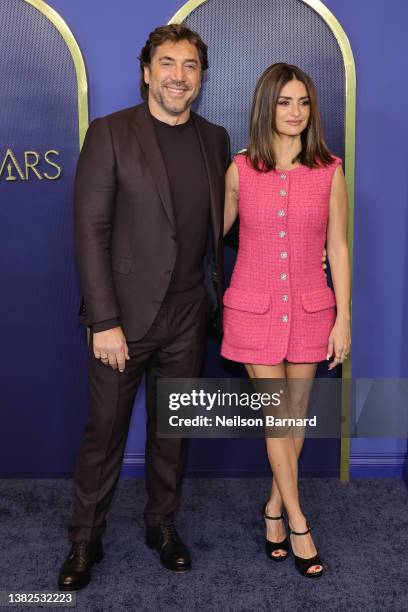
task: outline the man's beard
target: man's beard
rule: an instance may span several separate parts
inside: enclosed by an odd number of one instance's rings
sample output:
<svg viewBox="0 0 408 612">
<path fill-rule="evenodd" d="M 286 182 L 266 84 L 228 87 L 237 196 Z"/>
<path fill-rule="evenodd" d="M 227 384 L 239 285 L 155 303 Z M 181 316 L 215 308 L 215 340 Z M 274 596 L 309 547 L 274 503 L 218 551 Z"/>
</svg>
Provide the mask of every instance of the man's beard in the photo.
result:
<svg viewBox="0 0 408 612">
<path fill-rule="evenodd" d="M 167 100 L 162 95 L 161 90 L 159 89 L 152 92 L 153 96 L 158 104 L 168 113 L 172 115 L 177 116 L 183 113 L 190 108 L 197 97 L 199 92 L 196 93 L 196 95 L 192 95 L 184 101 L 179 101 L 175 100 L 173 104 Z"/>
</svg>

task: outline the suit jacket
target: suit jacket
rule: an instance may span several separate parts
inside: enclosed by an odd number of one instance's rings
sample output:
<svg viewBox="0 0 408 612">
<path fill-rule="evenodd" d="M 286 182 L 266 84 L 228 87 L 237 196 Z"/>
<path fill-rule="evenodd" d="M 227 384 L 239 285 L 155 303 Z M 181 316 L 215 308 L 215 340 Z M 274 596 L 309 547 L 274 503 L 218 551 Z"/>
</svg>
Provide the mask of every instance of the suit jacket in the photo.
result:
<svg viewBox="0 0 408 612">
<path fill-rule="evenodd" d="M 167 292 L 177 255 L 177 238 L 175 234 L 174 208 L 167 175 L 147 103 L 143 104 L 95 120 L 90 124 L 79 159 L 75 182 L 75 246 L 83 297 L 81 319 L 88 326 L 111 319 L 118 319 L 128 340 L 137 340 L 143 337 L 152 323 Z M 222 305 L 223 273 L 223 213 L 225 172 L 230 160 L 229 138 L 225 129 L 207 121 L 193 112 L 192 119 L 197 132 L 208 177 L 210 192 L 210 225 L 202 230 L 207 233 L 207 247 L 203 263 L 205 284 L 214 310 Z"/>
</svg>

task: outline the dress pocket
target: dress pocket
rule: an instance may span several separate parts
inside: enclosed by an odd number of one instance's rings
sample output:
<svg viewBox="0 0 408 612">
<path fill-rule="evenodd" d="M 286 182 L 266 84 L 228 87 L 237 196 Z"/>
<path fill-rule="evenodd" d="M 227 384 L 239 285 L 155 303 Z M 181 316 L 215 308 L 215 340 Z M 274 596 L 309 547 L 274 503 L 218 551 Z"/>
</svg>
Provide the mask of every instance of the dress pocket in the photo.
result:
<svg viewBox="0 0 408 612">
<path fill-rule="evenodd" d="M 264 348 L 267 342 L 270 325 L 270 308 L 271 302 L 269 294 L 251 292 L 229 287 L 226 291 L 223 298 L 224 310 L 224 338 L 225 342 L 233 346 L 241 348 L 261 349 Z"/>
<path fill-rule="evenodd" d="M 334 293 L 332 289 L 328 286 L 323 288 L 310 291 L 303 293 L 301 297 L 302 305 L 304 310 L 309 313 L 318 312 L 325 309 L 330 308 L 335 306 L 336 304 Z"/>
<path fill-rule="evenodd" d="M 329 335 L 334 324 L 336 315 L 335 310 L 336 301 L 333 290 L 329 287 L 323 287 L 323 288 L 315 290 L 302 294 L 301 299 L 303 312 L 302 321 L 302 331 L 305 343 L 311 351 L 324 351 L 327 346 Z"/>
</svg>

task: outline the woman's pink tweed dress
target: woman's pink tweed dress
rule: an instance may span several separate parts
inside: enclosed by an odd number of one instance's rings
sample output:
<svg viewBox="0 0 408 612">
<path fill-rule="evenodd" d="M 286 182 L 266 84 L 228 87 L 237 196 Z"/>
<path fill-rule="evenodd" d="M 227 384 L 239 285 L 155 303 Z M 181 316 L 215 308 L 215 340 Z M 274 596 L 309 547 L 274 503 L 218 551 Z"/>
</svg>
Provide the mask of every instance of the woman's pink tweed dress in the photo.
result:
<svg viewBox="0 0 408 612">
<path fill-rule="evenodd" d="M 240 154 L 234 158 L 239 174 L 239 210 L 240 226 L 238 254 L 230 285 L 224 296 L 224 337 L 220 353 L 226 358 L 243 363 L 273 365 L 285 360 L 301 363 L 322 361 L 326 358 L 329 335 L 335 321 L 335 297 L 332 289 L 328 287 L 321 260 L 326 238 L 331 187 L 334 170 L 342 161 L 335 156 L 333 165 L 312 169 L 302 165 L 289 171 L 277 170 L 266 173 L 256 172 L 247 161 L 245 155 Z"/>
</svg>

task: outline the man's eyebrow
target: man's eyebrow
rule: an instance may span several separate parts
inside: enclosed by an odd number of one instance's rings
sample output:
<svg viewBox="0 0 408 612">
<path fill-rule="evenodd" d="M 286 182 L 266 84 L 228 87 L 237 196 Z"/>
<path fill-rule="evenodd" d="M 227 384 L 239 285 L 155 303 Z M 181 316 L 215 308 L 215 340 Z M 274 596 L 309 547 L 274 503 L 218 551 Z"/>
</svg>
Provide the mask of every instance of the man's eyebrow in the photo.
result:
<svg viewBox="0 0 408 612">
<path fill-rule="evenodd" d="M 281 98 L 283 98 L 288 100 L 292 100 L 293 98 L 291 97 L 279 95 L 278 97 Z M 305 99 L 309 99 L 309 96 L 303 96 L 298 99 L 302 100 Z"/>
<path fill-rule="evenodd" d="M 183 60 L 185 64 L 186 62 L 198 64 L 198 60 L 194 58 L 188 58 L 184 60 Z M 167 56 L 161 56 L 159 59 L 159 61 L 165 60 L 170 61 L 175 61 L 173 57 Z"/>
</svg>

